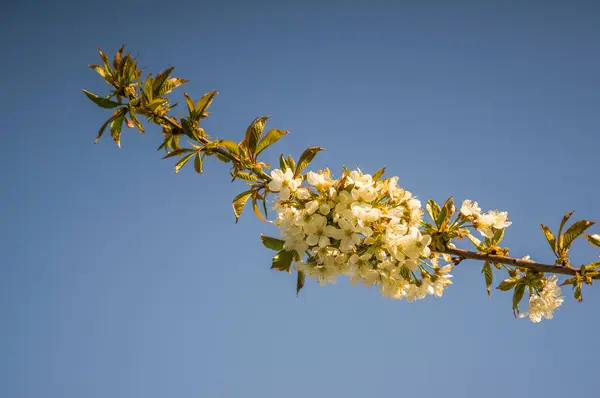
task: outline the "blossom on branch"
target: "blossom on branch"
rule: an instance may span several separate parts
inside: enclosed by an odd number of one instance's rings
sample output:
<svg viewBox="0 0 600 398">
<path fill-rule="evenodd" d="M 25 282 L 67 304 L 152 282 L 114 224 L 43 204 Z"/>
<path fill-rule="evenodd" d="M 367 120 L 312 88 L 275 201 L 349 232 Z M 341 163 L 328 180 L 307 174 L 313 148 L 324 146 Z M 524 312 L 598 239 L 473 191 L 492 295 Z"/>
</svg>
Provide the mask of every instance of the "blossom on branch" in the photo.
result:
<svg viewBox="0 0 600 398">
<path fill-rule="evenodd" d="M 437 264 L 437 254 L 432 254 L 429 247 L 432 238 L 419 229 L 423 215 L 420 201 L 409 192 L 397 186 L 397 176 L 379 181 L 359 170 L 346 171 L 340 180 L 332 179 L 328 170 L 306 173 L 307 187 L 302 187 L 302 178 L 294 179 L 290 170 L 284 171 L 276 169 L 271 172 L 273 180 L 269 184 L 269 190 L 281 193 L 273 208 L 278 212 L 274 224 L 279 227 L 284 249 L 294 251 L 300 260 L 295 263 L 295 269 L 323 284 L 335 282 L 338 276 L 348 275 L 352 284 L 361 283 L 368 287 L 377 285 L 384 296 L 399 299 L 405 298 L 411 302 L 429 295 L 442 296 L 444 288 L 449 285 L 451 265 L 440 268 Z"/>
</svg>

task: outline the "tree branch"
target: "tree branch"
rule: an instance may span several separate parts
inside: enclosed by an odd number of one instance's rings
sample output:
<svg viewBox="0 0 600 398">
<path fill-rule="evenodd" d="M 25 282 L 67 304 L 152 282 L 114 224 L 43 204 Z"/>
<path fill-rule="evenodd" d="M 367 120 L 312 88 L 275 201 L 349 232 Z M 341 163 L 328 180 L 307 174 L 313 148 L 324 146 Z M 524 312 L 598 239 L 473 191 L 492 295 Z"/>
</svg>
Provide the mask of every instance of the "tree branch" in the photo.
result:
<svg viewBox="0 0 600 398">
<path fill-rule="evenodd" d="M 443 253 L 452 255 L 458 257 L 460 261 L 467 259 L 486 261 L 516 266 L 520 268 L 525 268 L 540 272 L 547 272 L 557 274 L 569 275 L 574 276 L 581 269 L 568 266 L 559 266 L 539 263 L 511 257 L 474 252 L 456 248 L 447 248 Z M 591 277 L 594 279 L 600 279 L 600 275 Z"/>
</svg>

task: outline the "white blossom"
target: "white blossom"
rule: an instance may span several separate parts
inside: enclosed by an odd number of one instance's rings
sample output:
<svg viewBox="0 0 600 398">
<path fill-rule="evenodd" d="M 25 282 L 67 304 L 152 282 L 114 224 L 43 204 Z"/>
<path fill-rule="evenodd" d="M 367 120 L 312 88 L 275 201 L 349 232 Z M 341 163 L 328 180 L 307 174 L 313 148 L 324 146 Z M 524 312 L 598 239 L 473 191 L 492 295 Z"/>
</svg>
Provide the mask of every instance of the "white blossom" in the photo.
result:
<svg viewBox="0 0 600 398">
<path fill-rule="evenodd" d="M 558 279 L 555 274 L 546 280 L 546 284 L 539 294 L 531 294 L 529 300 L 529 312 L 519 314 L 521 318 L 529 316 L 530 320 L 535 323 L 539 322 L 543 319 L 553 319 L 553 311 L 557 309 L 563 303 L 564 298 L 561 294 L 561 290 L 557 283 Z"/>
<path fill-rule="evenodd" d="M 285 201 L 289 199 L 291 192 L 295 192 L 302 182 L 302 178 L 294 178 L 294 174 L 292 170 L 288 169 L 284 172 L 279 169 L 275 169 L 271 171 L 271 176 L 272 180 L 269 182 L 268 187 L 272 192 L 280 192 L 280 199 Z"/>
<path fill-rule="evenodd" d="M 441 269 L 437 266 L 437 256 L 430 260 L 431 253 L 429 247 L 432 237 L 423 233 L 421 225 L 422 217 L 421 202 L 409 192 L 397 186 L 398 178 L 394 177 L 375 182 L 370 175 L 357 170 L 346 172 L 343 181 L 332 179 L 328 170 L 306 173 L 307 186 L 302 186 L 302 177 L 294 178 L 292 171 L 273 170 L 269 190 L 280 193 L 274 207 L 278 214 L 273 224 L 281 229 L 280 235 L 286 250 L 294 250 L 302 258 L 294 264 L 294 268 L 322 284 L 335 282 L 339 275 L 348 275 L 351 283 L 361 283 L 368 287 L 378 285 L 380 293 L 387 297 L 412 301 L 431 295 L 441 296 L 446 286 L 450 285 L 450 265 Z M 431 271 L 426 271 L 423 264 L 429 261 L 432 265 Z"/>
</svg>

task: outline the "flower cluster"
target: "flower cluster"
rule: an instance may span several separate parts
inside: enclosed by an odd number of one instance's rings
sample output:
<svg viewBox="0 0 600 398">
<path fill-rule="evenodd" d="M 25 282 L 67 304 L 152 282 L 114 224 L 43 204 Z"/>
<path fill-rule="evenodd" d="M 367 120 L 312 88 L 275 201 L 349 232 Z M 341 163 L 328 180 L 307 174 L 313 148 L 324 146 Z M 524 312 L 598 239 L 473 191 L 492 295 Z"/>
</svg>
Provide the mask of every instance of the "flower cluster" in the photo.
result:
<svg viewBox="0 0 600 398">
<path fill-rule="evenodd" d="M 295 251 L 300 259 L 295 265 L 296 270 L 317 280 L 320 284 L 334 283 L 339 275 L 348 275 L 352 284 L 361 283 L 368 287 L 377 285 L 384 296 L 411 301 L 430 295 L 442 296 L 444 288 L 450 283 L 452 265 L 438 267 L 438 255 L 431 253 L 429 247 L 432 238 L 419 229 L 423 215 L 420 201 L 409 192 L 399 187 L 397 177 L 380 180 L 358 170 L 351 171 L 345 170 L 340 180 L 332 179 L 328 169 L 317 172 L 308 172 L 305 179 L 297 176 L 289 169 L 271 171 L 272 180 L 268 186 L 270 191 L 280 193 L 274 207 L 278 214 L 274 224 L 281 229 L 280 236 L 284 243 L 284 251 Z"/>
<path fill-rule="evenodd" d="M 529 312 L 519 314 L 521 318 L 529 316 L 530 320 L 535 323 L 539 322 L 544 318 L 549 319 L 553 319 L 553 311 L 555 310 L 563 303 L 564 299 L 561 293 L 561 288 L 557 285 L 558 278 L 554 275 L 545 280 L 545 285 L 539 294 L 531 294 L 529 300 Z"/>
<path fill-rule="evenodd" d="M 500 212 L 497 210 L 490 211 L 486 214 L 482 214 L 479 206 L 477 202 L 473 202 L 470 200 L 465 200 L 462 205 L 460 213 L 465 218 L 471 221 L 476 229 L 484 236 L 490 238 L 494 235 L 494 230 L 501 230 L 511 225 L 513 223 L 508 221 L 508 212 Z"/>
</svg>

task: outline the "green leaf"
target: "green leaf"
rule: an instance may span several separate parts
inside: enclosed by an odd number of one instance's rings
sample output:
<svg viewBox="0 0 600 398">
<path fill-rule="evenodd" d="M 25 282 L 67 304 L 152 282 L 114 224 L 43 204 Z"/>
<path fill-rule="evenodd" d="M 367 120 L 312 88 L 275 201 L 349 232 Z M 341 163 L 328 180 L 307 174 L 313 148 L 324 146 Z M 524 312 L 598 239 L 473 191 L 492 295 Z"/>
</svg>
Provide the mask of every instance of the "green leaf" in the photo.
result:
<svg viewBox="0 0 600 398">
<path fill-rule="evenodd" d="M 268 219 L 267 201 L 264 198 L 262 202 L 263 206 L 263 210 L 266 218 L 267 217 Z"/>
<path fill-rule="evenodd" d="M 102 52 L 100 48 L 97 49 L 100 55 L 103 62 L 105 71 L 111 75 L 112 77 L 112 73 L 111 69 L 107 55 L 103 52 Z"/>
<path fill-rule="evenodd" d="M 199 99 L 195 106 L 195 111 L 200 119 L 204 118 L 206 115 L 205 114 L 207 110 L 210 106 L 214 98 L 218 93 L 217 91 L 214 91 L 207 93 Z"/>
<path fill-rule="evenodd" d="M 524 282 L 521 282 L 515 285 L 514 292 L 512 302 L 513 307 L 513 311 L 515 314 L 515 316 L 520 313 L 519 308 L 519 304 L 521 301 L 523 297 L 525 290 L 526 286 Z"/>
<path fill-rule="evenodd" d="M 296 168 L 294 175 L 295 177 L 299 175 L 308 165 L 315 157 L 317 153 L 325 149 L 317 146 L 313 146 L 308 148 L 303 152 L 298 160 Z"/>
<path fill-rule="evenodd" d="M 582 302 L 583 301 L 582 296 L 582 284 L 580 283 L 579 282 L 576 286 L 574 293 L 574 297 L 578 302 Z"/>
<path fill-rule="evenodd" d="M 122 129 L 122 125 L 124 120 L 124 112 L 121 112 L 111 123 L 111 135 L 116 144 L 120 147 L 120 138 Z"/>
<path fill-rule="evenodd" d="M 267 220 L 262 214 L 258 205 L 256 191 L 255 193 L 252 197 L 252 200 L 253 210 L 255 214 L 261 221 L 266 222 L 267 222 Z"/>
<path fill-rule="evenodd" d="M 169 93 L 174 89 L 180 86 L 185 83 L 189 82 L 188 80 L 181 78 L 169 78 L 162 84 L 156 95 L 161 97 Z"/>
<path fill-rule="evenodd" d="M 85 93 L 87 97 L 100 107 L 108 109 L 118 107 L 119 105 L 118 103 L 105 98 L 103 98 L 95 94 L 83 89 L 82 91 Z"/>
<path fill-rule="evenodd" d="M 399 270 L 401 276 L 405 279 L 410 281 L 412 278 L 410 272 L 410 271 L 407 266 L 403 265 L 402 265 Z"/>
<path fill-rule="evenodd" d="M 170 152 L 165 156 L 161 159 L 166 159 L 171 157 L 180 155 L 188 153 L 194 152 L 194 150 L 189 148 L 184 148 L 180 149 L 174 150 Z"/>
<path fill-rule="evenodd" d="M 453 215 L 455 211 L 454 200 L 452 196 L 445 201 L 445 202 L 443 206 L 446 210 L 448 215 L 448 219 Z"/>
<path fill-rule="evenodd" d="M 131 108 L 129 110 L 129 116 L 131 117 L 132 121 L 136 127 L 141 133 L 145 133 L 145 131 L 141 123 L 137 117 L 136 118 L 135 114 Z"/>
<path fill-rule="evenodd" d="M 556 247 L 556 239 L 549 228 L 545 225 L 544 224 L 540 224 L 541 227 L 550 246 L 553 252 L 555 253 L 557 252 Z"/>
<path fill-rule="evenodd" d="M 186 102 L 186 103 L 190 116 L 194 116 L 195 112 L 195 107 L 194 102 L 190 96 L 185 92 L 184 91 L 184 95 Z"/>
<path fill-rule="evenodd" d="M 174 134 L 169 137 L 166 142 L 166 145 L 174 150 L 180 150 L 179 141 L 182 136 L 182 134 Z"/>
<path fill-rule="evenodd" d="M 148 104 L 152 103 L 154 98 L 153 95 L 153 78 L 149 75 L 146 79 L 144 83 L 143 91 L 143 95 L 146 100 L 147 104 Z"/>
<path fill-rule="evenodd" d="M 106 79 L 107 77 L 107 75 L 104 68 L 102 66 L 94 64 L 87 65 L 99 74 L 102 78 Z"/>
<path fill-rule="evenodd" d="M 288 158 L 286 160 L 286 164 L 293 170 L 295 169 L 296 165 L 295 161 L 291 155 L 288 155 Z"/>
<path fill-rule="evenodd" d="M 385 167 L 383 167 L 375 172 L 372 177 L 373 181 L 377 181 L 382 177 L 385 172 Z"/>
<path fill-rule="evenodd" d="M 162 96 L 160 94 L 161 89 L 163 85 L 166 81 L 171 73 L 174 69 L 174 67 L 170 67 L 164 71 L 157 74 L 156 78 L 153 83 L 153 96 L 156 97 Z"/>
<path fill-rule="evenodd" d="M 290 272 L 291 264 L 293 260 L 295 252 L 291 251 L 282 250 L 273 257 L 271 269 L 275 269 L 281 271 L 285 271 Z"/>
<path fill-rule="evenodd" d="M 283 250 L 284 241 L 282 240 L 267 236 L 261 235 L 260 237 L 263 245 L 267 248 L 277 251 Z"/>
<path fill-rule="evenodd" d="M 568 250 L 575 239 L 582 235 L 588 228 L 596 223 L 585 220 L 581 220 L 572 224 L 563 235 L 560 236 L 559 241 L 559 250 L 561 251 Z"/>
<path fill-rule="evenodd" d="M 437 223 L 437 219 L 441 211 L 441 209 L 439 205 L 433 200 L 428 200 L 427 203 L 426 209 L 429 215 L 433 221 Z"/>
<path fill-rule="evenodd" d="M 281 154 L 279 160 L 280 168 L 284 173 L 289 167 L 285 158 L 283 155 L 284 154 Z"/>
<path fill-rule="evenodd" d="M 498 285 L 497 289 L 503 291 L 508 291 L 512 289 L 520 280 L 521 279 L 516 279 L 510 278 L 504 280 Z"/>
<path fill-rule="evenodd" d="M 218 146 L 227 150 L 231 153 L 235 155 L 239 155 L 240 153 L 240 148 L 238 144 L 236 142 L 228 140 L 221 140 L 218 142 Z"/>
<path fill-rule="evenodd" d="M 300 291 L 303 287 L 305 282 L 305 274 L 301 271 L 299 271 L 297 276 L 297 280 L 296 291 L 298 297 Z"/>
<path fill-rule="evenodd" d="M 236 172 L 232 173 L 232 175 L 234 178 L 238 178 L 245 181 L 250 182 L 254 182 L 258 181 L 258 177 L 254 175 L 247 172 Z"/>
<path fill-rule="evenodd" d="M 564 215 L 559 228 L 558 234 L 559 240 L 562 235 L 562 233 L 563 229 L 567 222 L 573 214 L 575 212 L 574 210 Z"/>
<path fill-rule="evenodd" d="M 190 160 L 193 155 L 194 157 L 194 153 L 189 153 L 191 154 L 186 155 L 175 164 L 175 172 L 178 173 L 185 164 Z"/>
<path fill-rule="evenodd" d="M 595 247 L 600 247 L 600 235 L 596 234 L 592 235 L 588 235 L 587 237 L 588 241 L 591 245 L 597 246 Z"/>
<path fill-rule="evenodd" d="M 482 244 L 480 240 L 469 233 L 467 236 L 467 237 L 477 249 L 481 251 L 485 250 L 485 246 L 483 245 Z"/>
<path fill-rule="evenodd" d="M 113 66 L 116 73 L 118 73 L 121 69 L 122 55 L 125 45 L 123 45 L 117 52 L 113 60 Z"/>
<path fill-rule="evenodd" d="M 243 192 L 239 194 L 233 199 L 232 204 L 236 220 L 236 224 L 238 222 L 246 203 L 252 194 L 252 190 L 248 190 Z"/>
<path fill-rule="evenodd" d="M 486 261 L 482 269 L 482 273 L 484 274 L 486 284 L 486 288 L 488 296 L 488 297 L 492 294 L 490 289 L 491 285 L 493 282 L 493 272 L 490 263 Z"/>
<path fill-rule="evenodd" d="M 188 137 L 193 138 L 193 127 L 191 126 L 189 121 L 185 118 L 181 118 L 181 125 L 184 132 Z"/>
<path fill-rule="evenodd" d="M 595 261 L 595 262 L 588 264 L 586 267 L 587 270 L 595 270 L 599 268 L 600 268 L 600 261 Z"/>
<path fill-rule="evenodd" d="M 213 153 L 213 155 L 220 161 L 224 163 L 229 163 L 230 161 L 231 160 L 227 157 L 217 152 Z"/>
<path fill-rule="evenodd" d="M 198 174 L 202 174 L 203 171 L 202 168 L 203 163 L 200 151 L 198 151 L 197 150 L 196 155 L 194 162 L 194 167 L 196 171 Z"/>
<path fill-rule="evenodd" d="M 122 73 L 123 81 L 127 83 L 128 84 L 134 81 L 136 77 L 136 66 L 135 62 L 129 54 L 124 58 L 123 66 L 123 70 Z"/>
<path fill-rule="evenodd" d="M 256 154 L 257 146 L 265 126 L 268 117 L 259 117 L 252 122 L 247 129 L 244 141 L 244 145 L 248 150 L 251 155 Z"/>
<path fill-rule="evenodd" d="M 495 231 L 493 236 L 491 239 L 492 246 L 493 245 L 498 245 L 502 240 L 504 236 L 505 230 L 506 229 L 501 229 L 496 231 Z"/>
<path fill-rule="evenodd" d="M 440 227 L 446 224 L 448 219 L 448 210 L 445 206 L 441 208 L 440 212 L 435 220 L 435 222 L 438 227 Z"/>
<path fill-rule="evenodd" d="M 265 149 L 276 142 L 282 137 L 290 133 L 288 131 L 276 129 L 273 129 L 268 132 L 262 138 L 258 143 L 256 149 L 256 155 L 258 155 Z"/>
<path fill-rule="evenodd" d="M 97 144 L 100 139 L 104 133 L 104 131 L 109 124 L 118 117 L 120 116 L 118 115 L 124 114 L 123 109 L 123 108 L 116 110 L 111 117 L 108 118 L 100 128 L 97 135 L 95 141 L 94 139 L 94 144 Z"/>
</svg>

